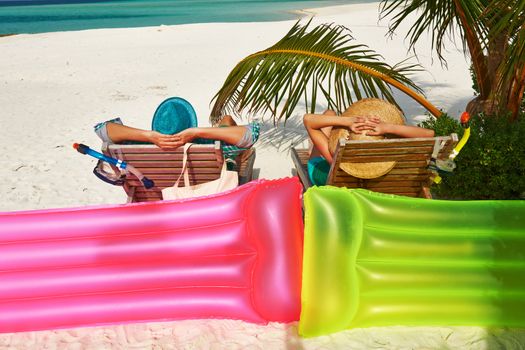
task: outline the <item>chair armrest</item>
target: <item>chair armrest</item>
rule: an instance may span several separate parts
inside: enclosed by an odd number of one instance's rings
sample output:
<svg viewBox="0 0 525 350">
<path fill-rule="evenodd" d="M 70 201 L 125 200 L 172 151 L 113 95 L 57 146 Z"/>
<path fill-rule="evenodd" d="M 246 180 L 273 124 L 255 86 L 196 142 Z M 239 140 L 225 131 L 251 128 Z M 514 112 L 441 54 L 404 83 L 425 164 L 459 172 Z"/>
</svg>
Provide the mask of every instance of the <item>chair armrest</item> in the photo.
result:
<svg viewBox="0 0 525 350">
<path fill-rule="evenodd" d="M 239 185 L 244 184 L 251 181 L 253 178 L 253 168 L 256 156 L 256 151 L 253 147 L 249 149 L 242 152 L 237 158 L 237 170 L 239 174 Z"/>
<path fill-rule="evenodd" d="M 308 149 L 297 149 L 292 146 L 291 153 L 292 159 L 294 163 L 297 174 L 301 181 L 305 190 L 312 186 L 308 173 L 307 166 L 307 159 Z"/>
</svg>

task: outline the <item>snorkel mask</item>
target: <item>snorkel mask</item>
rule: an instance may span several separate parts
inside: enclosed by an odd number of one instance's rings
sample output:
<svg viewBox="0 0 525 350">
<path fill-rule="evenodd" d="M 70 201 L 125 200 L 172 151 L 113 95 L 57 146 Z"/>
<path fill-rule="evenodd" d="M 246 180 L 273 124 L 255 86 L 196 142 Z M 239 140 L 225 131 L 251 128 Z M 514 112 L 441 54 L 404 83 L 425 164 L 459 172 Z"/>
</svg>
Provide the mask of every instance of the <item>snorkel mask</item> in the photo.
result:
<svg viewBox="0 0 525 350">
<path fill-rule="evenodd" d="M 116 159 L 105 155 L 92 149 L 86 145 L 76 143 L 72 145 L 78 152 L 82 154 L 89 155 L 99 160 L 99 164 L 95 167 L 94 172 L 97 177 L 104 181 L 114 185 L 121 185 L 124 183 L 124 179 L 125 175 L 121 175 L 120 177 L 115 178 L 114 174 L 107 176 L 108 172 L 97 171 L 98 168 L 103 169 L 100 164 L 100 160 L 106 162 L 126 171 L 131 173 L 137 177 L 142 183 L 146 189 L 150 189 L 154 186 L 154 182 L 146 177 L 137 169 L 131 165 L 119 159 Z"/>
<path fill-rule="evenodd" d="M 463 136 L 456 146 L 450 154 L 448 159 L 441 160 L 436 158 L 437 157 L 433 155 L 429 164 L 429 169 L 433 171 L 435 175 L 433 181 L 436 183 L 440 183 L 442 179 L 440 175 L 444 175 L 452 173 L 456 167 L 454 160 L 464 146 L 467 142 L 470 136 L 470 114 L 467 112 L 463 112 L 460 118 L 460 122 L 464 130 Z"/>
</svg>

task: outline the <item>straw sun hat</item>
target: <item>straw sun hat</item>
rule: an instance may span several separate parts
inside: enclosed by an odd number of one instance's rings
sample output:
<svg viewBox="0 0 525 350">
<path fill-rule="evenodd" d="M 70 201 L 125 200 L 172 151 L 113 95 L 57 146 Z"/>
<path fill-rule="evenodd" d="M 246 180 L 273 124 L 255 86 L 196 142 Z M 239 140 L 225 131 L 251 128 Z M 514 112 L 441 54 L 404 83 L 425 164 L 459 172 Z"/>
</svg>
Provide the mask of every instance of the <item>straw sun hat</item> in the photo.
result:
<svg viewBox="0 0 525 350">
<path fill-rule="evenodd" d="M 404 124 L 404 118 L 402 112 L 395 106 L 386 101 L 375 98 L 367 98 L 358 101 L 350 106 L 340 117 L 356 117 L 360 116 L 365 117 L 378 117 L 382 122 L 401 125 Z M 396 161 L 386 161 L 384 162 L 371 162 L 363 163 L 341 162 L 339 167 L 347 173 L 355 177 L 366 179 L 370 179 L 379 177 L 389 172 L 395 165 Z M 344 138 L 350 140 L 374 140 L 383 139 L 385 136 L 370 136 L 363 134 L 356 134 L 345 128 L 339 127 L 334 127 L 331 132 L 329 139 L 329 151 L 333 154 L 340 138 Z"/>
</svg>

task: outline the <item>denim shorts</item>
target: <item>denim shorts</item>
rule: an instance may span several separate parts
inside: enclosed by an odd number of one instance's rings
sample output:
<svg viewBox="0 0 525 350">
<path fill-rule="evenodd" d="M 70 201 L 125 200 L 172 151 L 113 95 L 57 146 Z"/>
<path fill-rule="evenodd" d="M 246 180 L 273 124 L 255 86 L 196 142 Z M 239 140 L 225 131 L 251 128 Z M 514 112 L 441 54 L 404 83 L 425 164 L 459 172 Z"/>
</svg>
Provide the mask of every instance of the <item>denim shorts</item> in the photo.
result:
<svg viewBox="0 0 525 350">
<path fill-rule="evenodd" d="M 256 122 L 253 122 L 245 126 L 246 127 L 246 131 L 242 138 L 241 139 L 235 146 L 239 147 L 240 148 L 248 148 L 252 147 L 254 143 L 258 140 L 259 136 L 260 128 L 260 124 Z"/>
<path fill-rule="evenodd" d="M 227 144 L 222 144 L 222 148 L 225 158 L 234 158 L 238 155 L 243 151 L 248 149 L 253 146 L 254 143 L 258 140 L 260 132 L 260 123 L 256 122 L 252 122 L 245 126 L 246 130 L 243 136 L 239 142 L 235 145 Z"/>
<path fill-rule="evenodd" d="M 107 128 L 107 123 L 114 123 L 122 125 L 124 125 L 119 117 L 103 122 L 99 123 L 94 126 L 94 130 L 97 135 L 101 138 L 103 142 L 110 144 L 114 143 L 110 138 L 108 135 Z"/>
</svg>

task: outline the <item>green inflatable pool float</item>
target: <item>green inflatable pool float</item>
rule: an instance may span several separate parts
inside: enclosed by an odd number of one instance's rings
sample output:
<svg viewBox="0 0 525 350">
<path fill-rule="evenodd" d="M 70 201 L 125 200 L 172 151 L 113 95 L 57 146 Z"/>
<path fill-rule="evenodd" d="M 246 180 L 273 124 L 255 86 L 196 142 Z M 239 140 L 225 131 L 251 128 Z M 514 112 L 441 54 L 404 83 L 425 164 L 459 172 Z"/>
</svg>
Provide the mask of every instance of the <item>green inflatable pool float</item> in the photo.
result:
<svg viewBox="0 0 525 350">
<path fill-rule="evenodd" d="M 403 325 L 407 326 L 432 325 L 495 326 L 525 327 L 525 201 L 441 201 L 385 195 L 364 190 L 351 190 L 327 186 L 310 188 L 304 196 L 305 216 L 305 234 L 303 268 L 302 307 L 298 333 L 306 337 L 321 335 L 357 327 Z"/>
</svg>

